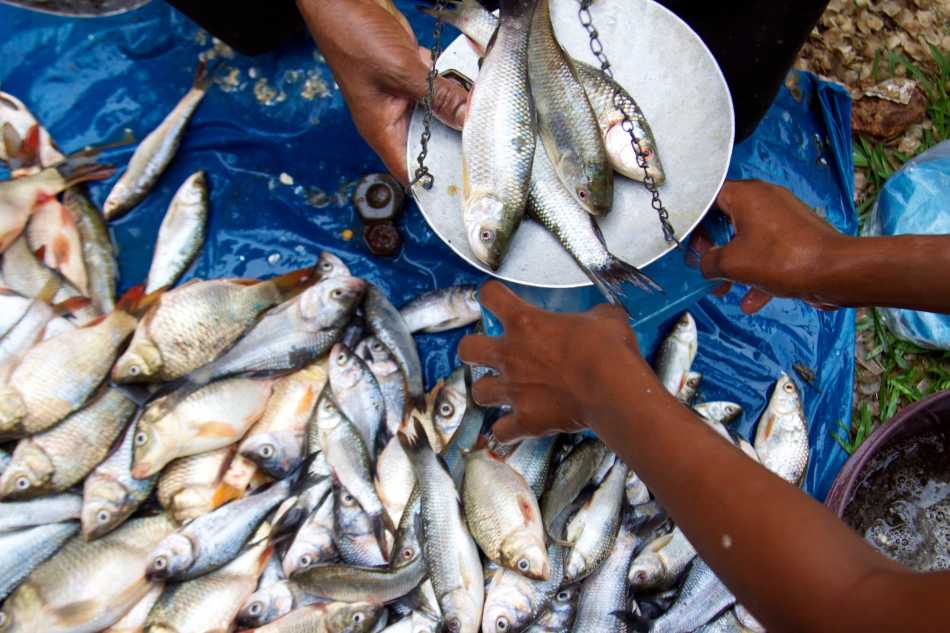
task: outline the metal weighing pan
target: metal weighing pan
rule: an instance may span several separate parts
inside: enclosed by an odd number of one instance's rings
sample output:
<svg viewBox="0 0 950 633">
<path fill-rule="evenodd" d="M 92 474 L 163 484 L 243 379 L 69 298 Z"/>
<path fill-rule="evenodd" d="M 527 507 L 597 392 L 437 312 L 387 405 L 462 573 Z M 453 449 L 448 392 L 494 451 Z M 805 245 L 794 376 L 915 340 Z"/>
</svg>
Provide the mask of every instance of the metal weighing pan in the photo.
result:
<svg viewBox="0 0 950 633">
<path fill-rule="evenodd" d="M 133 10 L 147 4 L 150 0 L 0 0 L 0 2 L 40 12 L 73 17 L 99 17 L 119 14 Z"/>
<path fill-rule="evenodd" d="M 718 65 L 700 38 L 677 16 L 651 0 L 597 0 L 590 10 L 616 77 L 640 105 L 652 127 L 668 180 L 659 189 L 678 237 L 685 237 L 700 221 L 713 202 L 726 176 L 734 140 L 734 115 L 730 94 Z M 431 191 L 417 185 L 411 190 L 426 220 L 439 237 L 471 265 L 504 280 L 533 286 L 565 288 L 592 285 L 560 243 L 539 225 L 526 219 L 516 233 L 508 254 L 498 271 L 490 271 L 470 253 L 461 218 L 462 183 L 461 134 L 434 120 L 427 163 L 436 180 Z M 599 222 L 611 252 L 639 268 L 647 265 L 674 248 L 664 241 L 661 227 L 645 187 L 618 174 L 615 179 L 614 204 L 610 215 Z M 596 63 L 589 47 L 587 34 L 577 18 L 577 0 L 550 0 L 557 39 L 569 54 L 588 63 Z M 478 76 L 477 56 L 465 36 L 460 36 L 448 46 L 436 65 L 440 71 L 454 69 L 473 79 Z M 408 172 L 414 174 L 422 129 L 423 109 L 417 106 L 410 125 L 407 148 Z"/>
</svg>

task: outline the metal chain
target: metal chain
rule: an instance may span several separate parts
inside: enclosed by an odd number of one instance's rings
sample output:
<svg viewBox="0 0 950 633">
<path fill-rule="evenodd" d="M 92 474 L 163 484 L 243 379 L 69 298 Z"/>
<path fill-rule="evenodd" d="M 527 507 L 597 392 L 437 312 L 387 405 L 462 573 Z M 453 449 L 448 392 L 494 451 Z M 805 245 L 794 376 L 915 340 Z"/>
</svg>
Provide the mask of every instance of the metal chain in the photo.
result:
<svg viewBox="0 0 950 633">
<path fill-rule="evenodd" d="M 428 153 L 428 145 L 431 138 L 431 127 L 433 115 L 432 107 L 434 99 L 435 82 L 438 76 L 436 65 L 438 59 L 442 52 L 441 38 L 443 27 L 443 13 L 446 8 L 447 0 L 436 0 L 434 4 L 434 11 L 437 17 L 433 33 L 434 42 L 431 52 L 432 64 L 427 75 L 427 94 L 423 101 L 424 110 L 423 129 L 420 140 L 421 147 L 417 159 L 418 166 L 414 175 L 414 180 L 410 183 L 410 187 L 419 184 L 426 190 L 430 190 L 434 184 L 434 176 L 425 164 Z"/>
<path fill-rule="evenodd" d="M 619 84 L 615 82 L 615 88 L 613 96 L 613 105 L 622 115 L 621 128 L 629 134 L 638 165 L 644 172 L 642 183 L 644 187 L 652 196 L 651 205 L 657 213 L 663 232 L 665 241 L 680 244 L 675 234 L 675 230 L 669 219 L 669 213 L 663 204 L 655 179 L 648 171 L 647 154 L 642 150 L 634 130 L 634 124 L 626 110 L 622 93 Z M 590 39 L 589 43 L 590 49 L 600 64 L 600 68 L 605 75 L 614 79 L 611 65 L 607 58 L 597 30 L 594 26 L 589 8 L 593 0 L 580 0 L 580 7 L 578 13 L 581 24 L 587 31 Z M 634 104 L 638 116 L 642 116 L 639 106 Z"/>
</svg>

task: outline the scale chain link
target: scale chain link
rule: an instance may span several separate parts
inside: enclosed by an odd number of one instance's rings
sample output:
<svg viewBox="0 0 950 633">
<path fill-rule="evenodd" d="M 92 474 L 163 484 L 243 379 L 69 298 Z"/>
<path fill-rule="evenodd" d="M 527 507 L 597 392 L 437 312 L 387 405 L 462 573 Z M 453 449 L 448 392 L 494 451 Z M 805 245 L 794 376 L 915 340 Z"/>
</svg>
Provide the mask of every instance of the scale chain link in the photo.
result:
<svg viewBox="0 0 950 633">
<path fill-rule="evenodd" d="M 612 99 L 614 107 L 622 114 L 621 127 L 630 137 L 638 165 L 644 172 L 642 184 L 652 197 L 651 205 L 657 213 L 663 232 L 665 241 L 680 244 L 676 237 L 675 230 L 669 219 L 669 213 L 663 204 L 655 179 L 648 171 L 647 155 L 643 152 L 634 130 L 634 125 L 623 103 L 623 96 L 618 82 L 615 87 Z M 589 9 L 593 0 L 580 0 L 578 15 L 581 24 L 588 33 L 590 49 L 599 62 L 601 71 L 610 78 L 614 79 L 613 72 L 597 30 L 594 26 L 592 16 Z M 638 115 L 643 115 L 639 111 L 639 107 L 635 105 Z"/>
<path fill-rule="evenodd" d="M 423 131 L 420 138 L 420 151 L 417 158 L 418 166 L 415 171 L 410 187 L 420 183 L 425 190 L 430 190 L 434 184 L 434 176 L 425 163 L 428 153 L 428 145 L 431 138 L 431 127 L 432 121 L 435 84 L 438 74 L 436 67 L 437 61 L 442 52 L 442 46 L 441 39 L 443 27 L 443 13 L 446 8 L 447 0 L 435 0 L 434 9 L 437 18 L 433 33 L 433 46 L 431 51 L 432 63 L 427 75 L 427 94 L 423 101 L 424 110 L 423 123 Z"/>
</svg>

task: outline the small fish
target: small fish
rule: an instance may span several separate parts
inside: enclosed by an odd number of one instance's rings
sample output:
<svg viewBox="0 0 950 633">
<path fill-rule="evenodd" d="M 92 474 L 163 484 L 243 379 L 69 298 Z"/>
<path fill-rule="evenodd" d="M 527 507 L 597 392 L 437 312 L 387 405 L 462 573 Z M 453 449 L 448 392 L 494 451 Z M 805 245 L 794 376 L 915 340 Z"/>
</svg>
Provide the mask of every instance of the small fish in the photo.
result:
<svg viewBox="0 0 950 633">
<path fill-rule="evenodd" d="M 522 475 L 536 497 L 540 498 L 546 485 L 557 441 L 557 437 L 543 437 L 523 440 L 518 445 L 505 459 L 506 463 L 517 472 Z"/>
<path fill-rule="evenodd" d="M 149 613 L 161 595 L 164 589 L 163 585 L 159 583 L 152 583 L 151 587 L 142 599 L 138 602 L 117 622 L 107 629 L 101 633 L 141 633 Z"/>
<path fill-rule="evenodd" d="M 146 294 L 165 287 L 171 287 L 186 271 L 197 256 L 204 242 L 208 215 L 208 188 L 207 177 L 204 171 L 198 171 L 187 178 L 175 194 L 167 210 L 159 230 L 151 265 L 146 282 Z"/>
<path fill-rule="evenodd" d="M 314 566 L 333 562 L 338 556 L 335 540 L 334 498 L 333 494 L 327 494 L 322 502 L 305 520 L 298 530 L 282 561 L 282 571 L 288 579 L 298 572 Z"/>
<path fill-rule="evenodd" d="M 312 364 L 301 370 L 280 379 L 274 384 L 273 391 L 262 417 L 249 431 L 239 447 L 239 453 L 255 462 L 266 474 L 278 479 L 284 478 L 301 463 L 304 457 L 307 426 L 315 409 L 318 398 L 327 383 L 327 374 L 318 364 Z"/>
<path fill-rule="evenodd" d="M 613 174 L 596 118 L 570 58 L 565 53 L 556 39 L 551 19 L 549 0 L 540 0 L 536 6 L 531 23 L 528 53 L 528 67 L 532 99 L 537 109 L 539 132 L 543 148 L 559 178 L 570 195 L 589 213 L 596 216 L 606 215 L 612 206 L 613 192 Z"/>
<path fill-rule="evenodd" d="M 38 498 L 27 501 L 9 501 L 0 503 L 0 533 L 14 531 L 36 526 L 70 520 L 79 518 L 82 505 L 82 496 L 67 492 Z"/>
<path fill-rule="evenodd" d="M 113 172 L 113 168 L 94 163 L 94 153 L 87 151 L 81 151 L 52 166 L 44 168 L 36 173 L 16 178 L 0 181 L 0 252 L 4 252 L 21 234 L 32 214 L 38 206 L 70 187 L 87 180 L 97 180 L 109 177 Z"/>
<path fill-rule="evenodd" d="M 303 283 L 299 271 L 285 276 L 261 282 L 225 279 L 204 281 L 194 280 L 161 295 L 139 324 L 127 350 L 118 360 L 112 372 L 112 379 L 117 382 L 167 381 L 183 376 L 214 359 L 231 346 L 250 328 L 257 323 L 261 313 L 282 301 L 282 287 L 288 290 Z"/>
<path fill-rule="evenodd" d="M 295 609 L 286 615 L 256 630 L 260 633 L 295 633 L 309 631 L 324 633 L 368 633 L 374 630 L 385 612 L 381 605 L 365 603 L 348 603 L 336 602 L 325 604 L 316 604 Z"/>
<path fill-rule="evenodd" d="M 613 466 L 607 477 L 590 498 L 567 524 L 566 539 L 573 544 L 565 565 L 565 579 L 569 582 L 580 581 L 599 568 L 610 554 L 619 530 L 628 468 L 618 460 Z"/>
<path fill-rule="evenodd" d="M 155 487 L 157 475 L 140 480 L 132 477 L 131 471 L 135 426 L 134 421 L 126 430 L 122 439 L 115 451 L 89 474 L 84 483 L 81 518 L 82 536 L 87 540 L 93 540 L 106 534 L 125 521 L 145 500 Z"/>
<path fill-rule="evenodd" d="M 169 584 L 150 612 L 145 624 L 144 633 L 172 633 L 229 631 L 241 607 L 254 591 L 259 576 L 271 555 L 271 547 L 267 541 L 267 524 L 263 524 L 254 536 L 252 545 L 222 568 L 187 582 Z"/>
<path fill-rule="evenodd" d="M 17 176 L 23 173 L 34 173 L 37 167 L 47 167 L 61 162 L 65 156 L 61 153 L 45 128 L 41 126 L 23 102 L 11 94 L 0 91 L 0 128 L 9 125 L 16 136 L 25 141 L 30 135 L 36 136 L 31 142 L 30 152 L 32 160 L 26 165 L 21 164 L 19 171 L 14 170 L 13 176 Z M 0 143 L 0 160 L 10 163 L 20 158 L 17 154 L 7 150 L 5 143 Z"/>
<path fill-rule="evenodd" d="M 233 560 L 241 552 L 245 545 L 267 516 L 290 492 L 290 480 L 284 480 L 273 485 L 265 491 L 231 502 L 212 512 L 195 519 L 162 540 L 150 554 L 145 570 L 146 577 L 152 581 L 179 581 L 193 579 L 219 569 Z"/>
<path fill-rule="evenodd" d="M 627 631 L 625 623 L 613 614 L 617 611 L 624 611 L 627 607 L 626 572 L 640 539 L 634 531 L 624 524 L 617 536 L 615 544 L 603 564 L 587 578 L 581 586 L 577 607 L 576 617 L 571 630 L 578 633 L 593 631 L 608 633 L 621 633 Z"/>
<path fill-rule="evenodd" d="M 192 87 L 164 119 L 161 124 L 147 135 L 134 151 L 126 170 L 117 181 L 108 195 L 103 205 L 103 211 L 107 220 L 114 220 L 140 203 L 155 185 L 177 151 L 189 122 L 208 89 L 210 81 L 205 64 L 201 63 L 198 67 Z"/>
<path fill-rule="evenodd" d="M 431 414 L 432 423 L 439 437 L 440 442 L 443 446 L 449 443 L 459 426 L 467 410 L 469 399 L 468 389 L 465 383 L 464 368 L 460 367 L 453 371 L 445 381 L 437 386 Z"/>
<path fill-rule="evenodd" d="M 544 529 L 536 497 L 522 476 L 485 448 L 467 456 L 462 492 L 466 522 L 473 537 L 489 559 L 534 580 L 547 580 L 550 576 L 550 563 L 546 550 Z"/>
<path fill-rule="evenodd" d="M 103 313 L 109 313 L 114 309 L 116 294 L 116 283 L 118 276 L 118 268 L 115 249 L 101 213 L 78 187 L 71 187 L 64 192 L 63 204 L 72 216 L 81 238 L 82 254 L 88 285 L 88 295 L 93 301 L 98 310 Z"/>
<path fill-rule="evenodd" d="M 742 406 L 736 403 L 725 401 L 714 401 L 698 404 L 693 406 L 693 410 L 705 419 L 725 424 L 730 423 L 737 419 L 742 412 Z"/>
<path fill-rule="evenodd" d="M 55 311 L 46 301 L 51 299 L 57 288 L 56 284 L 51 284 L 46 290 L 41 297 L 31 300 L 24 298 L 28 307 L 0 338 L 0 381 L 5 381 L 22 358 L 38 341 L 43 339 L 50 321 L 55 318 Z"/>
<path fill-rule="evenodd" d="M 296 582 L 284 579 L 265 587 L 259 587 L 257 591 L 248 598 L 241 608 L 236 618 L 237 625 L 248 627 L 261 627 L 274 621 L 286 615 L 295 609 L 299 609 L 322 601 L 303 591 Z"/>
<path fill-rule="evenodd" d="M 415 484 L 415 476 L 409 459 L 395 435 L 389 441 L 377 457 L 376 472 L 374 483 L 378 495 L 393 525 L 399 525 Z"/>
<path fill-rule="evenodd" d="M 20 441 L 13 454 L 13 460 L 0 477 L 0 499 L 25 499 L 48 493 L 63 492 L 82 480 L 105 458 L 117 437 L 123 432 L 136 410 L 136 405 L 117 389 L 107 388 L 87 406 L 68 416 L 64 420 L 48 430 Z"/>
<path fill-rule="evenodd" d="M 335 485 L 334 490 L 334 507 L 335 529 L 337 537 L 337 547 L 343 562 L 347 564 L 368 567 L 374 567 L 386 565 L 384 546 L 374 523 L 352 494 L 340 485 Z"/>
<path fill-rule="evenodd" d="M 480 320 L 482 315 L 476 287 L 465 285 L 433 290 L 418 296 L 401 308 L 400 312 L 411 332 L 437 333 L 470 325 Z"/>
<path fill-rule="evenodd" d="M 673 585 L 696 556 L 696 551 L 679 527 L 675 527 L 672 532 L 658 537 L 652 541 L 638 554 L 631 564 L 628 573 L 628 581 L 635 591 L 650 591 L 666 589 Z"/>
<path fill-rule="evenodd" d="M 403 597 L 415 589 L 426 575 L 427 569 L 424 557 L 420 553 L 415 559 L 396 569 L 373 567 L 359 567 L 335 564 L 314 566 L 294 574 L 292 580 L 310 594 L 328 600 L 352 603 L 357 602 L 368 602 L 376 604 L 385 604 Z"/>
<path fill-rule="evenodd" d="M 69 538 L 78 531 L 78 523 L 74 521 L 51 522 L 51 523 L 0 533 L 0 600 L 4 599 L 32 573 L 35 568 L 55 554 Z M 0 630 L 6 630 L 6 620 L 0 617 Z"/>
<path fill-rule="evenodd" d="M 370 456 L 376 455 L 377 438 L 384 425 L 386 417 L 386 404 L 379 383 L 364 361 L 351 350 L 341 343 L 337 343 L 330 351 L 329 368 L 329 383 L 334 403 L 339 407 L 340 411 L 357 429 Z"/>
<path fill-rule="evenodd" d="M 34 253 L 43 252 L 42 262 L 50 267 L 57 270 L 67 279 L 85 296 L 89 293 L 88 280 L 82 252 L 82 245 L 78 228 L 72 215 L 58 199 L 51 197 L 36 205 L 26 229 L 27 242 Z"/>
<path fill-rule="evenodd" d="M 577 600 L 579 593 L 579 585 L 569 585 L 560 589 L 551 603 L 532 624 L 525 629 L 525 633 L 562 633 L 571 629 L 575 616 Z"/>
<path fill-rule="evenodd" d="M 1 611 L 5 624 L 4 633 L 63 633 L 81 631 L 99 631 L 115 623 L 147 594 L 153 585 L 144 578 L 143 568 L 148 552 L 175 527 L 167 515 L 163 515 L 131 520 L 115 531 L 93 542 L 87 542 L 80 538 L 73 538 L 54 556 L 36 568 L 5 602 Z"/>
<path fill-rule="evenodd" d="M 389 349 L 406 378 L 410 405 L 421 411 L 425 411 L 425 395 L 421 361 L 412 335 L 404 320 L 382 291 L 369 283 L 364 303 L 365 319 L 370 332 Z"/>
<path fill-rule="evenodd" d="M 547 154 L 540 145 L 536 150 L 528 200 L 527 212 L 555 236 L 609 302 L 622 305 L 620 297 L 622 282 L 626 281 L 645 290 L 660 291 L 660 287 L 641 271 L 610 253 L 600 228 L 571 195 L 557 175 Z"/>
<path fill-rule="evenodd" d="M 702 380 L 703 374 L 699 372 L 689 371 L 687 373 L 686 380 L 682 387 L 676 395 L 678 401 L 688 406 L 691 406 L 696 396 Z"/>
<path fill-rule="evenodd" d="M 633 470 L 629 470 L 627 476 L 625 484 L 625 492 L 627 503 L 631 506 L 637 506 L 650 501 L 650 492 L 645 484 Z"/>
<path fill-rule="evenodd" d="M 479 628 L 484 597 L 484 583 L 478 550 L 465 524 L 455 484 L 430 447 L 423 429 L 416 422 L 413 439 L 402 433 L 398 436 L 412 464 L 421 493 L 420 510 L 422 533 L 421 541 L 430 576 L 443 616 L 444 625 L 453 633 L 476 633 Z"/>
<path fill-rule="evenodd" d="M 797 485 L 801 483 L 807 469 L 809 453 L 808 427 L 798 389 L 786 373 L 782 373 L 777 382 L 770 400 L 758 423 L 754 444 L 755 451 L 764 467 L 791 483 Z"/>
<path fill-rule="evenodd" d="M 233 378 L 210 384 L 192 393 L 168 411 L 160 399 L 146 410 L 138 420 L 134 442 L 132 475 L 139 479 L 148 477 L 158 472 L 173 459 L 220 448 L 237 442 L 252 424 L 260 418 L 270 395 L 273 381 L 268 379 Z"/>
<path fill-rule="evenodd" d="M 695 319 L 686 311 L 677 322 L 672 331 L 663 342 L 658 350 L 654 366 L 658 377 L 668 392 L 675 396 L 682 390 L 687 380 L 689 372 L 698 350 L 698 337 Z"/>
<path fill-rule="evenodd" d="M 391 435 L 395 435 L 406 418 L 407 412 L 407 390 L 406 381 L 395 358 L 385 345 L 374 336 L 369 336 L 361 341 L 356 348 L 356 353 L 365 360 L 366 364 L 378 382 L 385 403 L 386 415 L 386 431 Z"/>
<path fill-rule="evenodd" d="M 672 607 L 656 620 L 651 623 L 633 618 L 631 624 L 635 630 L 653 633 L 679 633 L 683 631 L 694 631 L 709 622 L 717 615 L 735 603 L 735 598 L 722 582 L 702 559 L 697 557 L 691 565 L 678 597 Z"/>
<path fill-rule="evenodd" d="M 210 512 L 215 508 L 223 477 L 235 453 L 233 445 L 223 448 L 176 459 L 166 466 L 158 477 L 156 488 L 156 495 L 160 505 L 172 515 L 177 523 L 182 524 Z"/>
<path fill-rule="evenodd" d="M 463 187 L 463 204 L 462 215 L 468 242 L 473 254 L 492 271 L 499 268 L 523 216 L 527 199 L 536 142 L 536 127 L 535 107 L 529 85 L 528 70 L 529 28 L 534 6 L 529 0 L 504 0 L 501 4 L 500 23 L 491 48 L 484 58 L 477 81 L 470 94 L 468 111 L 462 133 Z"/>
<path fill-rule="evenodd" d="M 44 431 L 84 405 L 106 376 L 119 350 L 135 327 L 136 318 L 118 308 L 98 323 L 68 331 L 36 344 L 24 356 L 0 391 L 0 434 L 10 438 Z"/>
<path fill-rule="evenodd" d="M 352 277 L 350 270 L 340 258 L 328 251 L 322 251 L 318 259 L 317 268 L 321 279 L 327 279 L 337 277 Z"/>
<path fill-rule="evenodd" d="M 544 525 L 549 526 L 558 515 L 571 504 L 588 484 L 607 457 L 612 454 L 602 442 L 591 439 L 585 439 L 573 449 L 557 468 L 551 483 L 541 500 L 541 507 Z"/>
</svg>

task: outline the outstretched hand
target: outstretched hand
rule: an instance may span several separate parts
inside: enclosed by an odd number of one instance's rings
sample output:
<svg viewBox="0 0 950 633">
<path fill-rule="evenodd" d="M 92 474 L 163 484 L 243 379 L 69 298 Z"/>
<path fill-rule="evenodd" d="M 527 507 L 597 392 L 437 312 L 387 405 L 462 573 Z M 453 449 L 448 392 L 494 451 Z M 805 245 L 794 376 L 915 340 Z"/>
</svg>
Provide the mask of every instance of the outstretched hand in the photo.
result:
<svg viewBox="0 0 950 633">
<path fill-rule="evenodd" d="M 846 238 L 786 189 L 760 181 L 730 181 L 723 186 L 717 201 L 719 208 L 730 217 L 735 229 L 735 237 L 725 246 L 715 247 L 702 235 L 694 239 L 692 247 L 702 255 L 700 266 L 704 276 L 748 284 L 752 287 L 743 298 L 741 306 L 746 313 L 754 313 L 760 309 L 774 296 L 801 298 L 824 307 L 824 302 L 813 294 L 822 263 L 835 244 Z M 729 287 L 728 283 L 720 290 L 724 293 Z"/>
<path fill-rule="evenodd" d="M 611 412 L 616 405 L 613 389 L 616 377 L 622 377 L 628 387 L 647 382 L 662 390 L 653 372 L 640 355 L 635 335 L 629 326 L 626 313 L 616 306 L 600 305 L 584 313 L 558 313 L 545 311 L 528 304 L 499 282 L 489 280 L 480 291 L 480 303 L 498 318 L 504 329 L 502 336 L 469 335 L 459 344 L 459 354 L 464 363 L 488 366 L 498 371 L 499 375 L 482 378 L 473 385 L 472 396 L 482 406 L 510 405 L 513 410 L 497 422 L 493 430 L 495 437 L 504 444 L 526 437 L 581 430 L 589 426 L 596 432 L 599 426 L 614 421 Z"/>
<path fill-rule="evenodd" d="M 298 6 L 346 101 L 355 124 L 361 135 L 380 157 L 390 172 L 406 185 L 411 177 L 406 168 L 406 146 L 410 120 L 416 102 L 428 94 L 427 74 L 431 65 L 431 55 L 428 49 L 420 47 L 406 19 L 394 8 L 389 0 L 298 0 Z M 436 117 L 451 127 L 461 129 L 468 94 L 457 82 L 438 77 L 434 86 L 433 111 Z"/>
</svg>

